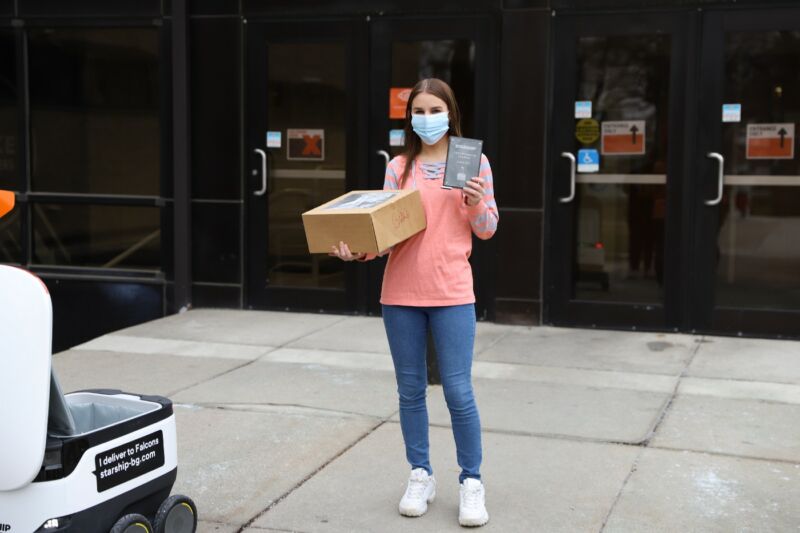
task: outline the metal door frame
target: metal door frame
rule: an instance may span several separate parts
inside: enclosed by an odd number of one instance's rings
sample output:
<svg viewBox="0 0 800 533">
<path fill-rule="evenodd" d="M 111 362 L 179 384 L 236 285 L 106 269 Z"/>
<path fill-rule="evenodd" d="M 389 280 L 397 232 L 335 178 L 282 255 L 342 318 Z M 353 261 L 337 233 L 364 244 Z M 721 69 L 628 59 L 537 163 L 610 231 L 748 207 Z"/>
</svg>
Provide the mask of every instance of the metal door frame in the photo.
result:
<svg viewBox="0 0 800 533">
<path fill-rule="evenodd" d="M 544 322 L 551 325 L 663 331 L 681 329 L 686 290 L 686 273 L 690 266 L 687 255 L 683 250 L 670 255 L 666 252 L 685 240 L 688 226 L 685 210 L 686 174 L 684 164 L 691 142 L 685 134 L 687 126 L 687 103 L 694 75 L 688 58 L 696 38 L 697 14 L 683 10 L 654 11 L 623 13 L 554 13 L 554 28 L 552 42 L 551 85 L 546 189 L 544 285 Z M 573 152 L 573 117 L 576 76 L 576 43 L 579 35 L 626 35 L 671 33 L 670 76 L 667 175 L 667 208 L 664 241 L 664 305 L 637 302 L 625 303 L 578 300 L 571 298 L 575 226 L 574 204 L 560 202 L 559 197 L 568 196 L 570 179 L 569 167 L 561 152 Z M 558 122 L 569 116 L 568 129 Z"/>
<path fill-rule="evenodd" d="M 474 122 L 474 135 L 484 140 L 484 151 L 493 164 L 499 151 L 497 144 L 498 132 L 497 120 L 491 117 L 498 117 L 497 84 L 491 80 L 499 80 L 499 62 L 496 32 L 499 22 L 494 15 L 439 15 L 420 17 L 387 16 L 372 18 L 370 27 L 371 55 L 370 69 L 369 164 L 370 188 L 382 188 L 385 171 L 385 160 L 377 153 L 388 146 L 389 119 L 388 114 L 388 90 L 391 85 L 391 46 L 394 41 L 469 39 L 475 43 L 474 93 L 475 97 Z M 473 239 L 473 253 L 471 261 L 475 283 L 476 311 L 479 318 L 494 319 L 495 276 L 496 238 L 483 243 Z M 364 312 L 377 315 L 381 312 L 379 298 L 385 263 L 385 259 L 376 259 L 368 264 L 368 278 Z"/>
<path fill-rule="evenodd" d="M 246 220 L 243 259 L 246 263 L 245 304 L 247 308 L 354 312 L 364 283 L 359 278 L 358 265 L 345 264 L 345 290 L 337 289 L 293 287 L 270 287 L 262 282 L 266 273 L 268 238 L 268 207 L 269 184 L 263 197 L 254 195 L 262 186 L 262 161 L 254 149 L 259 148 L 269 154 L 264 145 L 264 137 L 267 130 L 267 102 L 265 97 L 268 77 L 267 56 L 267 43 L 341 42 L 345 44 L 347 65 L 346 80 L 349 119 L 346 124 L 346 190 L 366 187 L 363 153 L 366 149 L 366 132 L 364 128 L 368 82 L 365 67 L 368 56 L 365 21 L 352 19 L 308 20 L 251 20 L 245 20 L 245 76 L 244 125 L 245 137 L 243 159 L 243 191 Z"/>
<path fill-rule="evenodd" d="M 718 152 L 722 145 L 721 103 L 724 97 L 725 34 L 730 31 L 770 31 L 789 30 L 800 31 L 800 8 L 709 9 L 704 12 L 700 63 L 699 68 L 703 75 L 698 78 L 697 136 L 696 151 L 691 162 L 695 176 L 692 194 L 695 214 L 692 238 L 692 255 L 703 268 L 691 269 L 690 294 L 697 295 L 694 304 L 686 307 L 688 331 L 715 334 L 800 338 L 800 312 L 775 309 L 715 308 L 714 301 L 715 276 L 714 265 L 714 254 L 717 244 L 717 229 L 720 206 L 705 206 L 703 200 L 717 196 L 717 163 L 705 156 L 710 152 Z"/>
</svg>

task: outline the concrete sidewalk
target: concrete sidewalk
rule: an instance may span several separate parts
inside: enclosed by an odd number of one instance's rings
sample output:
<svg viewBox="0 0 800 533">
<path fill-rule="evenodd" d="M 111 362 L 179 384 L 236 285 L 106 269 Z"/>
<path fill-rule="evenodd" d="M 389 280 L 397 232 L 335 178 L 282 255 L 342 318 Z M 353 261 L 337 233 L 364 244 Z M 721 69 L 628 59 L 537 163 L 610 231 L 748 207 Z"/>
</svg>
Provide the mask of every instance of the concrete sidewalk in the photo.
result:
<svg viewBox="0 0 800 533">
<path fill-rule="evenodd" d="M 484 430 L 484 478 L 491 521 L 480 532 L 800 531 L 800 342 L 478 324 L 474 382 Z M 464 531 L 457 524 L 458 490 L 454 445 L 441 386 L 429 389 L 432 459 L 438 483 L 437 499 L 423 518 L 401 518 L 396 509 L 408 476 L 397 413 L 396 385 L 382 322 L 378 318 L 248 311 L 195 310 L 110 334 L 53 357 L 65 390 L 104 387 L 166 395 L 176 403 L 179 440 L 179 473 L 176 488 L 198 502 L 202 532 L 275 531 L 326 532 Z"/>
</svg>

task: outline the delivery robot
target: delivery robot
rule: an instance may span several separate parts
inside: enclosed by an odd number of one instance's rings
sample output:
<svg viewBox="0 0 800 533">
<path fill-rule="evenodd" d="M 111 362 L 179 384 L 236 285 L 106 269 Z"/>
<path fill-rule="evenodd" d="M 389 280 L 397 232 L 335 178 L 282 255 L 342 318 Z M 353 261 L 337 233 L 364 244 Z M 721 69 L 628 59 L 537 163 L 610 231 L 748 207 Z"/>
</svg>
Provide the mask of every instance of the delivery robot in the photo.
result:
<svg viewBox="0 0 800 533">
<path fill-rule="evenodd" d="M 75 533 L 193 533 L 198 523 L 195 504 L 186 496 L 170 494 L 177 472 L 177 452 L 175 418 L 170 400 L 162 397 L 128 394 L 115 390 L 92 390 L 63 394 L 51 367 L 52 306 L 47 289 L 40 279 L 22 269 L 0 264 L 0 533 L 70 532 Z M 0 216 L 11 209 L 8 195 L 0 190 Z"/>
</svg>

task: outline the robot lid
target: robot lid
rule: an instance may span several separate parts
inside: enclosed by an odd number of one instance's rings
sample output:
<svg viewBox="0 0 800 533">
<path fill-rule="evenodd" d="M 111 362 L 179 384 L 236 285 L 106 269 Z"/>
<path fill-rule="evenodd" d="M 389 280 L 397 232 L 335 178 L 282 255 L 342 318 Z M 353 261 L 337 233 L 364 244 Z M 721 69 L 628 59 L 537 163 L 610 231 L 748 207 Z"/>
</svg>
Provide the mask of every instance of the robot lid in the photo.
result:
<svg viewBox="0 0 800 533">
<path fill-rule="evenodd" d="M 0 364 L 0 457 L 0 491 L 16 490 L 30 483 L 41 469 L 46 443 L 49 408 L 51 361 L 52 307 L 48 292 L 41 280 L 25 270 L 0 264 Z"/>
</svg>

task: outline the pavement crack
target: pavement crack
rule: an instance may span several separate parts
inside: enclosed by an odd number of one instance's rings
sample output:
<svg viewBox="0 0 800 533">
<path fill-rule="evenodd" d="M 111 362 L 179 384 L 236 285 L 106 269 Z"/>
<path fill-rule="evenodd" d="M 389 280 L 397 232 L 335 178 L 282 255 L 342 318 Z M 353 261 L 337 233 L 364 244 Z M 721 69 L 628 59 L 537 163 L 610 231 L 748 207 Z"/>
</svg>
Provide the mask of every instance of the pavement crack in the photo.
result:
<svg viewBox="0 0 800 533">
<path fill-rule="evenodd" d="M 687 452 L 716 457 L 723 457 L 763 462 L 771 464 L 778 463 L 795 466 L 800 466 L 800 462 L 792 459 L 785 459 L 773 457 L 762 457 L 731 453 L 704 450 L 702 449 L 683 448 L 659 446 L 651 446 L 650 449 L 667 451 L 672 452 Z"/>
<path fill-rule="evenodd" d="M 498 363 L 506 365 L 512 365 L 522 367 L 531 367 L 547 369 L 556 369 L 573 370 L 614 374 L 629 374 L 645 376 L 670 377 L 674 377 L 675 373 L 661 372 L 650 372 L 638 369 L 633 371 L 608 368 L 598 368 L 586 366 L 562 364 L 549 364 L 541 362 L 533 363 L 520 363 L 519 361 L 503 360 L 502 359 L 494 360 L 475 359 L 475 362 L 486 363 Z"/>
<path fill-rule="evenodd" d="M 479 351 L 474 353 L 473 357 L 476 358 L 480 354 L 485 352 L 493 347 L 512 333 L 512 330 L 508 330 L 499 335 L 495 339 L 482 349 Z"/>
<path fill-rule="evenodd" d="M 276 349 L 285 348 L 291 348 L 289 345 L 298 341 L 306 337 L 314 335 L 332 328 L 353 317 L 349 315 L 344 315 L 341 319 L 330 323 L 312 332 L 308 332 L 298 336 L 283 343 L 276 347 Z M 263 357 L 268 354 L 264 354 L 257 359 L 258 360 Z"/>
<path fill-rule="evenodd" d="M 630 469 L 622 483 L 607 513 L 604 518 L 599 530 L 599 533 L 601 533 L 605 531 L 607 524 L 621 497 L 624 490 L 633 474 L 637 471 L 639 462 L 644 452 L 645 448 L 641 447 L 638 454 L 634 460 Z"/>
<path fill-rule="evenodd" d="M 334 349 L 323 347 L 302 347 L 281 345 L 283 346 L 280 347 L 289 350 L 334 353 L 363 354 L 370 356 L 380 355 L 385 356 L 390 356 L 390 350 L 380 351 L 358 350 L 352 350 Z M 273 351 L 260 355 L 257 359 L 261 359 Z M 301 339 L 297 339 L 297 340 L 291 342 L 293 343 Z"/>
<path fill-rule="evenodd" d="M 647 447 L 655 436 L 665 419 L 678 394 L 682 380 L 686 377 L 688 370 L 700 349 L 703 343 L 696 343 L 689 357 L 680 373 L 670 396 L 661 410 L 651 430 L 642 442 L 642 446 Z"/>
<path fill-rule="evenodd" d="M 269 412 L 258 407 L 277 408 L 292 408 L 300 410 L 306 415 L 344 415 L 356 417 L 384 420 L 384 417 L 369 414 L 361 412 L 333 409 L 290 403 L 281 403 L 265 402 L 261 403 L 239 402 L 226 403 L 206 402 L 191 402 L 189 403 L 179 403 L 175 406 L 197 407 L 220 410 L 246 412 L 265 413 Z M 280 412 L 280 414 L 288 414 L 285 412 Z"/>
<path fill-rule="evenodd" d="M 680 373 L 670 396 L 661 410 L 651 430 L 642 442 L 637 445 L 640 449 L 619 489 L 602 522 L 599 532 L 603 533 L 629 481 L 638 468 L 639 462 L 667 415 L 678 393 L 682 379 L 686 376 L 689 368 L 699 351 L 702 342 L 697 342 L 695 346 Z"/>
<path fill-rule="evenodd" d="M 253 364 L 257 359 L 243 362 L 243 364 L 235 366 L 216 374 L 212 375 L 193 383 L 168 392 L 166 396 L 170 398 L 184 391 L 226 375 Z M 270 350 L 268 353 L 275 350 Z"/>
<path fill-rule="evenodd" d="M 358 438 L 325 462 L 284 493 L 273 501 L 265 508 L 255 516 L 239 528 L 236 533 L 242 533 L 281 502 L 315 476 L 333 462 L 349 451 L 373 433 L 387 422 L 390 418 L 384 418 L 378 423 Z"/>
<path fill-rule="evenodd" d="M 240 365 L 234 367 L 215 375 L 211 376 L 192 384 L 170 392 L 167 396 L 170 397 L 196 386 L 203 384 L 241 369 L 256 363 L 262 360 L 266 356 L 273 352 L 286 347 L 290 344 L 306 336 L 314 334 L 325 330 L 346 320 L 349 316 L 344 317 L 313 332 L 304 334 L 295 338 L 287 340 L 283 343 L 273 347 L 257 358 L 247 361 Z"/>
</svg>

